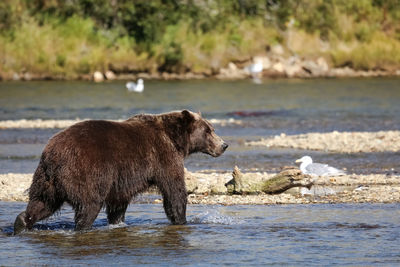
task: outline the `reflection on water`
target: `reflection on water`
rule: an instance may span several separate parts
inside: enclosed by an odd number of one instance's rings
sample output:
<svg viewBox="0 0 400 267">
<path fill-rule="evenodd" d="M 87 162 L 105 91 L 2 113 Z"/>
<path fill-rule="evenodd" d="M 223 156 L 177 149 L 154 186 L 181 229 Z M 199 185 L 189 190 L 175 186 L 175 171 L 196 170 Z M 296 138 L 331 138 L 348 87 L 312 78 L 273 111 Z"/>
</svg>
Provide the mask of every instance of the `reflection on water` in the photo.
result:
<svg viewBox="0 0 400 267">
<path fill-rule="evenodd" d="M 169 224 L 160 205 L 135 204 L 128 207 L 126 223 L 113 227 L 108 227 L 103 213 L 96 221 L 93 230 L 77 233 L 72 230 L 73 213 L 69 207 L 64 208 L 60 215 L 40 224 L 34 231 L 15 236 L 10 236 L 12 220 L 27 204 L 0 202 L 0 251 L 0 263 L 6 266 L 13 265 L 135 265 L 139 264 L 166 265 L 233 265 L 238 266 L 259 264 L 296 265 L 352 265 L 361 266 L 384 265 L 395 266 L 400 264 L 399 248 L 400 240 L 400 204 L 275 205 L 269 206 L 188 206 L 188 225 L 174 226 Z"/>
<path fill-rule="evenodd" d="M 192 231 L 190 227 L 182 226 L 165 225 L 163 226 L 137 226 L 95 230 L 78 234 L 69 232 L 39 233 L 33 233 L 27 234 L 29 241 L 32 245 L 39 244 L 49 248 L 43 253 L 49 256 L 64 256 L 67 258 L 79 258 L 92 257 L 98 255 L 103 258 L 105 254 L 118 255 L 131 254 L 132 251 L 136 251 L 135 256 L 149 257 L 148 250 L 152 249 L 152 255 L 156 257 L 159 250 L 171 248 L 171 250 L 177 251 L 180 249 L 187 248 L 190 246 L 183 236 L 190 235 Z M 100 263 L 94 259 L 95 262 Z"/>
</svg>

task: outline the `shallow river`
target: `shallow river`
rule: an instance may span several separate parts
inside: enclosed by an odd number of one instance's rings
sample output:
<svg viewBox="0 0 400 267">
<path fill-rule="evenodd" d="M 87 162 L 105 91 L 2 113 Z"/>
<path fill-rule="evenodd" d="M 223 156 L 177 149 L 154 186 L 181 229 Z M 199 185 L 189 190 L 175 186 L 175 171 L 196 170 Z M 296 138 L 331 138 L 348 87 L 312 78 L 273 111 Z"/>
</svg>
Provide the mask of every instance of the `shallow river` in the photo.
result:
<svg viewBox="0 0 400 267">
<path fill-rule="evenodd" d="M 0 266 L 55 265 L 165 265 L 235 265 L 240 266 L 263 265 L 303 265 L 400 266 L 400 204 L 229 206 L 200 206 L 192 205 L 188 207 L 188 226 L 170 226 L 160 204 L 133 204 L 128 208 L 126 225 L 108 227 L 103 212 L 97 219 L 93 230 L 83 233 L 73 233 L 73 214 L 67 205 L 59 215 L 36 225 L 35 231 L 12 237 L 12 224 L 17 214 L 25 209 L 26 203 L 0 202 Z M 144 94 L 127 93 L 123 82 L 95 84 L 88 82 L 0 82 L 0 120 L 39 119 L 123 119 L 138 113 L 157 113 L 186 108 L 200 112 L 208 119 L 228 120 L 233 119 L 243 123 L 216 124 L 216 131 L 231 145 L 225 154 L 215 159 L 205 155 L 193 155 L 186 160 L 188 170 L 232 170 L 235 164 L 245 171 L 259 171 L 276 172 L 284 165 L 293 165 L 295 159 L 308 154 L 318 161 L 357 173 L 383 173 L 400 171 L 400 153 L 369 153 L 343 154 L 287 149 L 269 149 L 262 147 L 246 147 L 243 142 L 282 133 L 293 134 L 312 132 L 400 130 L 400 79 L 314 79 L 310 80 L 270 80 L 260 85 L 245 81 L 228 82 L 216 81 L 146 81 Z M 35 170 L 44 144 L 60 129 L 0 129 L 0 173 L 31 173 Z"/>
<path fill-rule="evenodd" d="M 10 223 L 20 211 L 25 207 L 25 203 L 0 203 L 0 265 L 9 266 L 50 265 L 63 265 L 74 266 L 78 265 L 115 266 L 157 265 L 210 266 L 214 265 L 245 266 L 264 265 L 287 266 L 327 266 L 331 265 L 344 266 L 400 266 L 400 204 L 310 205 L 234 206 L 189 206 L 188 215 L 188 226 L 169 226 L 161 205 L 149 204 L 133 204 L 129 206 L 125 225 L 108 227 L 103 213 L 97 220 L 93 230 L 82 233 L 73 232 L 73 215 L 69 207 L 65 207 L 60 215 L 37 225 L 34 231 L 16 236 L 11 236 L 12 227 Z"/>
<path fill-rule="evenodd" d="M 195 111 L 201 111 L 205 118 L 222 120 L 233 119 L 243 122 L 241 125 L 230 123 L 216 125 L 217 133 L 223 136 L 231 146 L 221 158 L 213 159 L 204 155 L 194 155 L 186 161 L 186 167 L 190 170 L 199 170 L 210 169 L 231 170 L 235 164 L 243 170 L 255 170 L 275 172 L 285 165 L 293 165 L 296 159 L 308 153 L 317 161 L 327 163 L 340 168 L 345 168 L 351 173 L 384 173 L 400 169 L 400 153 L 372 153 L 342 154 L 284 149 L 274 149 L 247 147 L 243 145 L 245 140 L 252 140 L 282 133 L 293 134 L 312 132 L 400 130 L 400 79 L 351 79 L 267 80 L 262 84 L 254 84 L 250 81 L 145 81 L 145 91 L 141 94 L 127 92 L 123 82 L 116 82 L 96 84 L 91 82 L 8 82 L 0 83 L 0 120 L 35 119 L 123 119 L 138 113 L 157 113 L 186 108 Z M 60 129 L 0 129 L 0 173 L 16 172 L 23 173 L 32 173 L 37 165 L 42 149 L 50 137 Z"/>
</svg>

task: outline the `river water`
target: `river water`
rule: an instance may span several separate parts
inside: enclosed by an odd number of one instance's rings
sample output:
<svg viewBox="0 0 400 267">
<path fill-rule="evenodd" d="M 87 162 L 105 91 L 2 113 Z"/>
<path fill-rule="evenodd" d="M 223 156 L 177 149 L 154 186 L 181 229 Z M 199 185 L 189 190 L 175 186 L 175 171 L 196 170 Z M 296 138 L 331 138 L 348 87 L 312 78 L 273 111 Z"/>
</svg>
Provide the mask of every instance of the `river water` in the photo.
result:
<svg viewBox="0 0 400 267">
<path fill-rule="evenodd" d="M 257 170 L 271 172 L 276 172 L 284 165 L 293 165 L 296 159 L 308 153 L 317 161 L 327 163 L 339 168 L 345 168 L 351 173 L 384 173 L 400 169 L 400 153 L 385 152 L 379 153 L 340 154 L 301 150 L 256 148 L 244 146 L 244 142 L 282 133 L 293 134 L 312 132 L 400 130 L 400 79 L 390 79 L 349 79 L 269 80 L 260 85 L 247 81 L 145 81 L 145 91 L 141 94 L 127 92 L 123 82 L 114 82 L 97 84 L 90 82 L 8 82 L 0 83 L 0 120 L 37 119 L 125 119 L 137 113 L 158 113 L 187 108 L 194 111 L 201 111 L 203 116 L 208 119 L 226 120 L 233 119 L 241 122 L 240 126 L 234 123 L 215 125 L 217 132 L 230 144 L 230 148 L 222 157 L 215 159 L 200 154 L 194 155 L 186 160 L 186 167 L 190 170 L 202 170 L 206 169 L 231 170 L 235 164 L 245 171 Z M 33 173 L 41 152 L 48 139 L 60 129 L 1 129 L 0 134 L 0 173 L 16 172 L 23 173 Z"/>
<path fill-rule="evenodd" d="M 310 205 L 234 206 L 188 206 L 188 224 L 183 226 L 173 226 L 168 224 L 162 209 L 162 205 L 148 204 L 131 204 L 127 212 L 126 224 L 115 227 L 108 227 L 103 213 L 96 221 L 92 230 L 82 233 L 73 232 L 73 211 L 67 207 L 62 210 L 60 215 L 36 226 L 34 231 L 11 237 L 12 228 L 10 224 L 18 212 L 25 207 L 25 203 L 0 203 L 0 227 L 4 228 L 0 236 L 0 265 L 11 266 L 43 265 L 72 266 L 92 265 L 99 266 L 173 265 L 194 266 L 264 266 L 268 265 L 283 266 L 334 266 L 400 266 L 400 204 Z"/>
<path fill-rule="evenodd" d="M 17 214 L 25 208 L 25 203 L 0 202 L 0 265 L 159 265 L 312 265 L 393 266 L 400 265 L 400 223 L 399 204 L 231 206 L 188 206 L 189 225 L 183 226 L 170 226 L 160 205 L 135 203 L 129 207 L 126 224 L 115 227 L 108 227 L 103 212 L 97 219 L 93 230 L 83 233 L 73 233 L 73 214 L 67 205 L 59 215 L 37 225 L 35 231 L 17 236 L 11 236 L 13 222 Z M 123 81 L 97 84 L 89 82 L 0 82 L 0 120 L 39 119 L 125 119 L 137 113 L 160 113 L 184 108 L 202 112 L 203 117 L 216 120 L 216 130 L 231 146 L 219 159 L 199 154 L 190 156 L 184 163 L 189 170 L 214 170 L 231 171 L 236 164 L 243 171 L 259 171 L 276 172 L 284 165 L 293 165 L 295 159 L 307 154 L 320 162 L 324 162 L 352 173 L 391 173 L 400 171 L 400 152 L 344 154 L 286 149 L 269 149 L 262 147 L 245 147 L 244 142 L 283 133 L 296 134 L 312 132 L 400 130 L 400 79 L 389 78 L 385 79 L 351 79 L 269 80 L 260 85 L 248 81 L 145 81 L 145 90 L 143 94 L 127 93 Z M 31 173 L 35 170 L 44 144 L 60 129 L 0 129 L 0 173 Z"/>
</svg>

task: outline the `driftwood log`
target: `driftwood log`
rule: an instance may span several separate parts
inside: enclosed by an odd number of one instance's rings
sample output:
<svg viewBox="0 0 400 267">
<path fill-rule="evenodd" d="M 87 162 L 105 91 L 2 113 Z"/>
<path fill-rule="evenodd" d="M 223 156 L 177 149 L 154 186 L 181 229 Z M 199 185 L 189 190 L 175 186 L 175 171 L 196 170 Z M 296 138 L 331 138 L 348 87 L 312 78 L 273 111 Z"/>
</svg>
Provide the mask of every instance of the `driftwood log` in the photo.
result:
<svg viewBox="0 0 400 267">
<path fill-rule="evenodd" d="M 270 194 L 278 194 L 283 192 L 291 188 L 296 187 L 307 187 L 309 190 L 313 184 L 311 176 L 302 174 L 302 173 L 298 168 L 294 167 L 285 167 L 282 171 L 272 178 L 265 181 L 262 186 L 262 192 Z"/>
<path fill-rule="evenodd" d="M 255 194 L 263 192 L 269 194 L 278 194 L 284 192 L 289 189 L 295 187 L 306 187 L 310 189 L 313 184 L 310 176 L 302 174 L 300 170 L 296 167 L 284 167 L 282 171 L 276 175 L 271 178 L 266 180 L 257 181 L 253 181 L 251 173 L 243 174 L 236 165 L 232 174 L 233 179 L 224 185 L 228 188 L 227 189 L 229 194 Z"/>
</svg>

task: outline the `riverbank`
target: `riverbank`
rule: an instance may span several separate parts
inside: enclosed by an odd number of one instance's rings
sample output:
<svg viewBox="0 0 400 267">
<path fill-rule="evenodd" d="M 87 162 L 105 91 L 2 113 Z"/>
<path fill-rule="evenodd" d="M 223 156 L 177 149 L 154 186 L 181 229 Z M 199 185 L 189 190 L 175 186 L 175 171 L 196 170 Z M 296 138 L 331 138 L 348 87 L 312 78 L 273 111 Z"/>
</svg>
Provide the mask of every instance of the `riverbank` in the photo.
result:
<svg viewBox="0 0 400 267">
<path fill-rule="evenodd" d="M 101 73 L 97 77 L 131 80 L 139 77 L 149 79 L 184 79 L 207 78 L 236 79 L 250 76 L 245 71 L 257 57 L 268 57 L 262 77 L 353 77 L 399 75 L 400 63 L 399 50 L 400 46 L 398 17 L 399 7 L 396 2 L 366 0 L 361 3 L 355 0 L 342 2 L 288 1 L 274 1 L 267 3 L 224 1 L 218 4 L 205 1 L 174 3 L 157 2 L 141 3 L 107 2 L 86 3 L 86 1 L 70 2 L 33 3 L 17 0 L 0 2 L 0 57 L 2 61 L 0 68 L 1 80 L 93 79 L 95 73 Z"/>
<path fill-rule="evenodd" d="M 295 187 L 279 194 L 268 194 L 260 192 L 249 192 L 245 194 L 229 194 L 226 184 L 232 180 L 232 173 L 228 172 L 202 172 L 186 173 L 186 182 L 189 195 L 188 200 L 190 204 L 213 204 L 230 205 L 253 204 L 299 204 L 322 203 L 400 203 L 400 174 L 391 174 L 347 175 L 335 177 L 321 177 L 313 180 L 313 186 L 309 189 L 302 187 Z M 32 174 L 23 174 L 12 173 L 0 175 L 0 201 L 28 201 L 28 189 L 31 183 L 32 178 Z M 273 173 L 244 173 L 250 181 L 257 183 L 269 180 L 276 175 Z M 151 203 L 161 203 L 163 199 L 151 197 Z M 156 195 L 158 191 L 152 190 L 148 194 Z"/>
<path fill-rule="evenodd" d="M 0 73 L 0 81 L 23 81 L 46 80 L 79 80 L 99 82 L 104 82 L 116 80 L 120 80 L 125 81 L 141 79 L 150 80 L 194 80 L 207 79 L 232 80 L 253 79 L 256 83 L 261 79 L 290 78 L 299 78 L 303 79 L 318 78 L 357 78 L 380 77 L 396 77 L 400 76 L 400 69 L 391 67 L 378 69 L 360 70 L 354 69 L 347 66 L 343 67 L 331 67 L 323 57 L 314 58 L 304 58 L 296 56 L 285 57 L 275 54 L 267 56 L 258 56 L 244 60 L 240 62 L 230 62 L 224 67 L 217 69 L 210 69 L 199 72 L 160 72 L 156 71 L 148 72 L 114 72 L 110 70 L 104 71 L 97 70 L 92 73 L 86 74 L 60 75 L 56 75 L 49 73 L 36 73 L 27 71 L 21 72 L 14 72 L 12 71 Z M 262 66 L 262 71 L 255 73 L 250 71 L 255 62 L 261 62 Z"/>
</svg>

